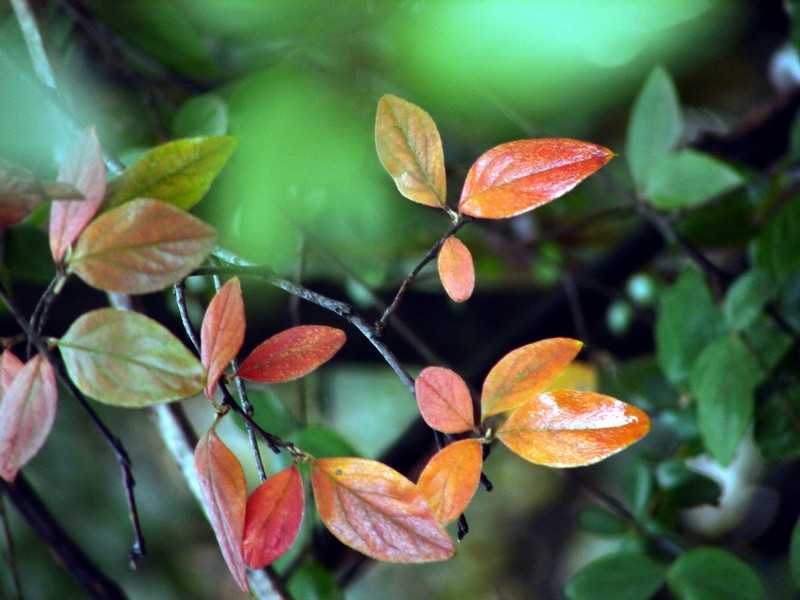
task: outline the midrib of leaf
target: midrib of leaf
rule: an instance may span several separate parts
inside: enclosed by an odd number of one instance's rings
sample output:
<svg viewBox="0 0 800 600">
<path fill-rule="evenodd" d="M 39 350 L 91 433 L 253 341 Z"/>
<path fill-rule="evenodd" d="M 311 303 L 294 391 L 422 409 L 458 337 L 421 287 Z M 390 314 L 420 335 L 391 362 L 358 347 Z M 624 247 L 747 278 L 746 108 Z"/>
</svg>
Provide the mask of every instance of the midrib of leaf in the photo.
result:
<svg viewBox="0 0 800 600">
<path fill-rule="evenodd" d="M 429 189 L 434 195 L 441 205 L 443 202 L 440 197 L 433 182 L 430 180 L 428 172 L 419 161 L 418 157 L 417 146 L 414 144 L 401 125 L 394 108 L 390 105 L 392 117 L 396 125 L 395 126 L 400 132 L 403 138 L 412 150 L 411 154 L 414 163 L 417 167 L 419 171 L 423 174 L 424 180 Z"/>
<path fill-rule="evenodd" d="M 78 344 L 71 343 L 60 340 L 57 344 L 61 347 L 76 349 L 88 354 L 100 356 L 112 357 L 116 359 L 152 370 L 170 373 L 180 374 L 180 371 L 176 370 L 170 371 L 169 369 L 157 366 L 154 366 L 147 362 L 131 358 L 131 354 L 122 354 L 114 352 L 93 350 L 89 347 L 82 346 Z"/>
</svg>

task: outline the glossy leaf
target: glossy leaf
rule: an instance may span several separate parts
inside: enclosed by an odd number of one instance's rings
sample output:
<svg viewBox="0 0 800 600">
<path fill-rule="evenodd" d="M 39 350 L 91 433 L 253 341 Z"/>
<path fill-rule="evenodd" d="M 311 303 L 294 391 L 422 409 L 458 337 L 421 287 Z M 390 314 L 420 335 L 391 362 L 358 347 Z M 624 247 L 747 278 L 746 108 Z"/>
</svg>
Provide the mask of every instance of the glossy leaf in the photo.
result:
<svg viewBox="0 0 800 600">
<path fill-rule="evenodd" d="M 668 73 L 661 67 L 656 67 L 649 75 L 633 107 L 627 131 L 626 158 L 637 189 L 642 190 L 655 166 L 676 149 L 683 133 L 683 119 L 676 89 Z"/>
<path fill-rule="evenodd" d="M 211 398 L 220 376 L 238 353 L 244 340 L 245 326 L 245 314 L 240 282 L 235 276 L 219 289 L 208 305 L 201 327 L 201 362 L 208 374 L 205 392 L 207 396 Z"/>
<path fill-rule="evenodd" d="M 454 542 L 445 531 L 417 486 L 396 471 L 379 462 L 357 458 L 329 458 L 311 461 L 311 480 L 319 515 L 326 527 L 343 543 L 374 559 L 400 563 L 415 563 L 446 560 L 455 554 Z"/>
<path fill-rule="evenodd" d="M 542 394 L 530 400 L 515 410 L 497 432 L 497 437 L 513 451 L 530 462 L 552 467 L 574 467 L 596 463 L 621 450 L 640 439 L 649 431 L 650 423 L 646 414 L 632 406 L 610 397 L 591 392 L 561 390 Z"/>
<path fill-rule="evenodd" d="M 678 600 L 762 600 L 767 596 L 764 585 L 755 569 L 743 560 L 722 549 L 709 547 L 695 547 L 681 554 L 668 570 L 667 577 L 669 588 Z"/>
<path fill-rule="evenodd" d="M 89 312 L 78 318 L 57 342 L 69 376 L 82 392 L 104 403 L 133 408 L 162 403 L 194 395 L 205 387 L 205 371 L 197 358 L 172 334 L 156 321 L 136 312 L 105 308 Z"/>
<path fill-rule="evenodd" d="M 469 299 L 473 293 L 475 281 L 475 274 L 473 262 L 470 251 L 460 240 L 451 236 L 446 239 L 442 246 L 438 255 L 438 272 L 444 288 L 449 297 L 456 302 L 463 302 Z"/>
<path fill-rule="evenodd" d="M 449 369 L 441 367 L 426 367 L 419 375 L 415 384 L 416 398 L 421 415 L 429 426 L 444 433 L 458 433 L 467 431 L 474 428 L 474 416 L 471 396 L 466 384 L 460 376 Z"/>
<path fill-rule="evenodd" d="M 445 169 L 442 145 L 439 133 L 433 120 L 429 114 L 414 104 L 392 95 L 384 95 L 378 102 L 375 131 L 377 153 L 382 164 L 394 180 L 399 192 L 410 200 L 433 207 L 446 208 L 446 186 Z"/>
<path fill-rule="evenodd" d="M 249 567 L 259 569 L 270 564 L 288 550 L 294 542 L 302 522 L 304 507 L 304 494 L 300 472 L 295 464 L 265 480 L 251 495 L 247 502 L 244 525 L 244 540 L 243 544 L 244 560 Z"/>
<path fill-rule="evenodd" d="M 445 525 L 456 519 L 468 506 L 479 484 L 482 465 L 482 450 L 480 441 L 471 439 L 457 441 L 445 447 L 434 455 L 427 464 L 419 478 L 418 487 L 429 503 L 440 523 Z"/>
<path fill-rule="evenodd" d="M 580 341 L 567 338 L 552 338 L 533 343 L 514 350 L 506 355 L 491 369 L 484 382 L 481 400 L 483 418 L 514 409 L 545 389 L 570 363 L 576 357 L 583 345 Z"/>
<path fill-rule="evenodd" d="M 483 154 L 473 165 L 468 173 L 459 203 L 459 211 L 463 214 L 479 218 L 508 218 L 528 211 L 566 194 L 584 179 L 605 165 L 614 156 L 610 150 L 594 144 L 568 139 L 537 139 L 509 142 L 495 147 Z"/>
<path fill-rule="evenodd" d="M 236 582 L 243 591 L 249 590 L 243 554 L 243 542 L 246 500 L 246 482 L 243 468 L 236 457 L 219 438 L 212 428 L 200 440 L 195 451 L 194 464 L 205 508 L 224 558 Z"/>
<path fill-rule="evenodd" d="M 148 199 L 141 199 L 129 202 L 98 217 L 83 232 L 69 261 L 69 268 L 88 284 L 101 290 L 131 294 L 143 294 L 161 290 L 179 281 L 200 265 L 213 249 L 217 237 L 213 228 L 197 218 L 164 202 Z"/>
<path fill-rule="evenodd" d="M 326 326 L 309 325 L 291 328 L 275 335 L 259 345 L 243 362 L 235 375 L 246 379 L 262 383 L 278 383 L 290 381 L 306 375 L 332 358 L 344 344 L 346 337 L 344 332 L 338 329 Z"/>
<path fill-rule="evenodd" d="M 643 193 L 651 205 L 664 210 L 674 210 L 693 207 L 725 193 L 741 185 L 744 180 L 741 175 L 732 168 L 721 161 L 703 153 L 692 150 L 686 150 L 669 155 L 660 161 L 649 174 Z"/>
<path fill-rule="evenodd" d="M 19 470 L 33 458 L 44 444 L 51 430 L 56 415 L 57 397 L 56 374 L 49 362 L 37 355 L 20 368 L 18 374 L 5 392 L 0 408 L 0 476 L 7 481 L 14 481 Z"/>
<path fill-rule="evenodd" d="M 568 600 L 650 600 L 665 583 L 665 567 L 642 554 L 626 551 L 604 555 L 590 563 L 573 576 L 565 587 L 565 595 Z"/>
<path fill-rule="evenodd" d="M 20 359 L 16 357 L 11 350 L 7 349 L 0 354 L 0 402 L 1 404 L 6 392 L 11 385 L 24 364 Z"/>
<path fill-rule="evenodd" d="M 96 214 L 103 200 L 106 187 L 106 172 L 96 131 L 93 126 L 83 134 L 67 160 L 62 164 L 58 177 L 59 181 L 73 184 L 85 199 L 78 201 L 54 201 L 51 205 L 49 227 L 49 238 L 51 253 L 56 264 L 61 262 L 69 248 Z"/>
<path fill-rule="evenodd" d="M 234 151 L 237 142 L 232 136 L 202 137 L 177 140 L 160 145 L 147 152 L 120 176 L 109 184 L 108 194 L 110 207 L 115 207 L 137 198 L 150 198 L 163 201 L 183 210 L 189 210 L 203 197 Z"/>
</svg>

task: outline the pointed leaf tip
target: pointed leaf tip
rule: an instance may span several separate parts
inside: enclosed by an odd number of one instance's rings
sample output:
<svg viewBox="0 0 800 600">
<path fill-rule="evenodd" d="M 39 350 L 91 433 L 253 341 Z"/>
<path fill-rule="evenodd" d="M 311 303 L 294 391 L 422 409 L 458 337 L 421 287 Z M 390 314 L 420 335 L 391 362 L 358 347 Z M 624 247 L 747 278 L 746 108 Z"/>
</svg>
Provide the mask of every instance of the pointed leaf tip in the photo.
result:
<svg viewBox="0 0 800 600">
<path fill-rule="evenodd" d="M 456 238 L 451 236 L 444 241 L 438 256 L 438 271 L 444 288 L 449 297 L 456 302 L 463 302 L 469 299 L 474 291 L 475 279 L 475 272 L 471 254 L 466 245 Z"/>
<path fill-rule="evenodd" d="M 326 527 L 343 543 L 372 558 L 388 562 L 416 563 L 446 560 L 456 553 L 453 541 L 438 521 L 430 506 L 416 485 L 396 471 L 379 462 L 361 458 L 329 458 L 312 461 L 311 480 L 319 515 Z"/>
<path fill-rule="evenodd" d="M 213 395 L 218 380 L 229 364 L 237 355 L 244 341 L 245 327 L 245 314 L 240 282 L 234 277 L 223 285 L 214 296 L 208 306 L 201 327 L 201 362 L 208 374 L 205 392 L 210 399 Z"/>
<path fill-rule="evenodd" d="M 471 396 L 466 384 L 460 376 L 447 368 L 439 367 L 426 367 L 420 374 L 415 383 L 415 391 L 419 409 L 423 418 L 429 426 L 444 433 L 459 433 L 467 431 L 474 427 L 473 409 Z"/>
<path fill-rule="evenodd" d="M 609 150 L 599 145 L 568 139 L 537 139 L 510 142 L 494 147 L 478 158 L 471 168 L 466 178 L 459 203 L 459 212 L 473 217 L 495 219 L 512 217 L 538 207 L 567 193 L 587 177 L 605 165 L 615 155 Z"/>
</svg>

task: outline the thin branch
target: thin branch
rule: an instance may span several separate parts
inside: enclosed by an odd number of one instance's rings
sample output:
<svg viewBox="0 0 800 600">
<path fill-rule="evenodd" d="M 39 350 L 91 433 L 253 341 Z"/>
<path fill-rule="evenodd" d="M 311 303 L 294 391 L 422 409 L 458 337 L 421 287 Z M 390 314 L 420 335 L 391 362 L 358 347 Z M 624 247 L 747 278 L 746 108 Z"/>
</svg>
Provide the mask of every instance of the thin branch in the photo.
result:
<svg viewBox="0 0 800 600">
<path fill-rule="evenodd" d="M 37 77 L 49 88 L 57 90 L 54 72 L 45 52 L 42 38 L 31 8 L 26 0 L 10 0 L 21 30 Z"/>
</svg>

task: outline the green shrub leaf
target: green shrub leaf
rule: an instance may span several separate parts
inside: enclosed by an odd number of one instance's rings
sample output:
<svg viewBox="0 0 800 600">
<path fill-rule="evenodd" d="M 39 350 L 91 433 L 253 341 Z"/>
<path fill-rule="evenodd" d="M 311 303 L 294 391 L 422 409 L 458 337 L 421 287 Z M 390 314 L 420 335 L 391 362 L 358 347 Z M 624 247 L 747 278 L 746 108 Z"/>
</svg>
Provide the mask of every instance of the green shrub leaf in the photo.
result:
<svg viewBox="0 0 800 600">
<path fill-rule="evenodd" d="M 670 568 L 667 575 L 669 588 L 679 600 L 760 600 L 767 594 L 758 573 L 749 565 L 737 557 L 721 549 L 708 547 L 699 547 L 688 551 L 681 555 Z"/>
<path fill-rule="evenodd" d="M 633 552 L 620 552 L 604 556 L 590 563 L 576 574 L 566 585 L 565 594 L 568 600 L 648 600 L 665 584 L 665 570 L 662 565 L 641 554 Z"/>
</svg>

